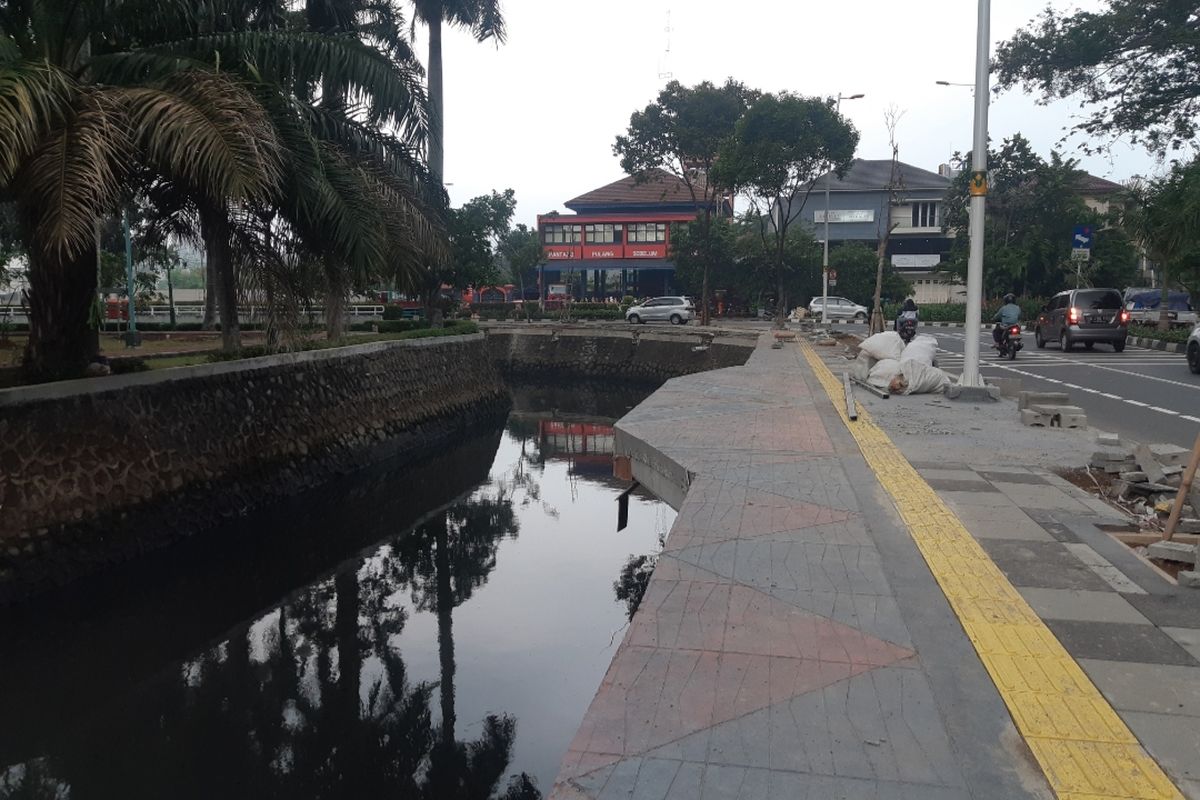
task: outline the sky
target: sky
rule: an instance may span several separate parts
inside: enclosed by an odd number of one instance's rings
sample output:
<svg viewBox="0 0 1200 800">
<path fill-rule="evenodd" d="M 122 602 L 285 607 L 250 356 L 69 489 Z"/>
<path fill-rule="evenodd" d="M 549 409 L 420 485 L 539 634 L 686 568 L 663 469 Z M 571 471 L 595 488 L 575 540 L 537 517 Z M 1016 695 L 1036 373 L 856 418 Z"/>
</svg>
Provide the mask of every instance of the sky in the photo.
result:
<svg viewBox="0 0 1200 800">
<path fill-rule="evenodd" d="M 858 158 L 890 158 L 884 115 L 890 106 L 903 113 L 897 130 L 901 161 L 931 170 L 971 147 L 973 96 L 971 88 L 938 86 L 936 80 L 971 83 L 974 75 L 977 4 L 968 0 L 917 3 L 865 0 L 849 3 L 789 2 L 785 0 L 610 0 L 602 4 L 577 0 L 503 0 L 509 35 L 506 44 L 478 43 L 465 32 L 450 29 L 444 36 L 445 92 L 445 178 L 454 205 L 493 190 L 514 189 L 519 203 L 514 221 L 534 225 L 537 214 L 566 209 L 563 201 L 623 177 L 611 144 L 626 130 L 631 113 L 651 103 L 670 76 L 686 85 L 732 77 L 758 89 L 821 96 L 865 94 L 863 99 L 843 102 L 842 111 L 861 132 Z M 1143 151 L 1116 143 L 1108 155 L 1087 157 L 1078 150 L 1078 137 L 1058 144 L 1080 110 L 1078 101 L 1058 101 L 1046 107 L 1017 89 L 992 98 L 989 128 L 993 143 L 1020 131 L 1044 158 L 1056 147 L 1091 173 L 1117 181 L 1161 171 L 1155 160 Z M 1047 0 L 1001 0 L 992 4 L 992 41 L 1002 41 L 1037 16 Z M 1048 0 L 1059 9 L 1101 7 L 1100 0 Z"/>
</svg>

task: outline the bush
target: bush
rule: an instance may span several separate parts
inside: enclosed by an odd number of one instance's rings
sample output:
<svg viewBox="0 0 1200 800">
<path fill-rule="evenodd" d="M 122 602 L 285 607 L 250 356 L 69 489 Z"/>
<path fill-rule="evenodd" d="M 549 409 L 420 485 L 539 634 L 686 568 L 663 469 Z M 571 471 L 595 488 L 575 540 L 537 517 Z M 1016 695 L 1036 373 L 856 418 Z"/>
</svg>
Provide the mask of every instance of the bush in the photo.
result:
<svg viewBox="0 0 1200 800">
<path fill-rule="evenodd" d="M 385 333 L 392 334 L 405 333 L 429 328 L 429 323 L 423 320 L 416 320 L 387 319 L 377 323 L 367 323 L 366 330 L 370 331 L 375 330 L 379 333 Z"/>
<path fill-rule="evenodd" d="M 586 308 L 580 309 L 578 304 L 571 307 L 568 312 L 564 312 L 563 317 L 579 320 L 618 320 L 623 318 L 623 313 L 619 308 L 611 306 L 598 308 Z"/>
<path fill-rule="evenodd" d="M 1187 341 L 1191 332 L 1191 327 L 1172 328 L 1166 331 L 1159 330 L 1156 326 L 1134 325 L 1129 328 L 1129 335 L 1139 337 L 1168 342 L 1183 343 Z"/>
<path fill-rule="evenodd" d="M 135 357 L 122 357 L 110 359 L 108 363 L 112 374 L 124 374 L 148 371 L 150 368 L 143 358 Z"/>
<path fill-rule="evenodd" d="M 966 318 L 966 304 L 954 304 L 948 303 L 934 304 L 919 305 L 920 322 L 964 323 Z M 1035 319 L 1047 301 L 1037 298 L 1029 298 L 1016 301 L 1022 310 L 1022 320 L 1027 322 Z M 990 323 L 1003 303 L 1000 299 L 984 302 L 981 317 L 983 323 Z M 884 304 L 883 313 L 885 320 L 894 320 L 899 315 L 901 304 L 897 303 Z"/>
</svg>

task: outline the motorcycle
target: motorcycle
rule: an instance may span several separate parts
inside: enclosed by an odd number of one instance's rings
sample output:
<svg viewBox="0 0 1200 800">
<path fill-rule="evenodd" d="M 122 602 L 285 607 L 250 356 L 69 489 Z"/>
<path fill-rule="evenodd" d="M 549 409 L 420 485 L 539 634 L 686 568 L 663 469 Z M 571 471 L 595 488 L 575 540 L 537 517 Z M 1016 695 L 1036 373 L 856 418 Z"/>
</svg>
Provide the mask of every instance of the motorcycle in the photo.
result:
<svg viewBox="0 0 1200 800">
<path fill-rule="evenodd" d="M 1018 351 L 1023 348 L 1023 344 L 1021 336 L 1021 327 L 1018 325 L 1010 325 L 1003 327 L 999 342 L 995 346 L 1001 359 L 1006 357 L 1010 360 L 1015 360 Z"/>
<path fill-rule="evenodd" d="M 917 320 L 913 319 L 901 319 L 897 325 L 897 331 L 905 344 L 910 343 L 916 335 L 917 329 Z"/>
</svg>

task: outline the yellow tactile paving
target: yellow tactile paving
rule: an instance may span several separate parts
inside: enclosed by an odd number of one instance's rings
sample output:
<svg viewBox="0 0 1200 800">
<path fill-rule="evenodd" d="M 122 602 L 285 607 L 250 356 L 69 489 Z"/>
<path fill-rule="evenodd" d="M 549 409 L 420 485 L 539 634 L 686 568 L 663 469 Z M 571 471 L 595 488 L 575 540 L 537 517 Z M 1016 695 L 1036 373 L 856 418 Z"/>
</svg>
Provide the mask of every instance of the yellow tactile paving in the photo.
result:
<svg viewBox="0 0 1200 800">
<path fill-rule="evenodd" d="M 843 386 L 807 343 L 799 346 L 878 479 L 891 498 L 1012 715 L 1015 724 L 1029 746 L 1056 795 L 1063 800 L 1182 799 L 1182 795 L 1140 744 L 1088 677 L 957 518 L 860 406 L 858 421 L 851 423 L 845 413 Z"/>
</svg>

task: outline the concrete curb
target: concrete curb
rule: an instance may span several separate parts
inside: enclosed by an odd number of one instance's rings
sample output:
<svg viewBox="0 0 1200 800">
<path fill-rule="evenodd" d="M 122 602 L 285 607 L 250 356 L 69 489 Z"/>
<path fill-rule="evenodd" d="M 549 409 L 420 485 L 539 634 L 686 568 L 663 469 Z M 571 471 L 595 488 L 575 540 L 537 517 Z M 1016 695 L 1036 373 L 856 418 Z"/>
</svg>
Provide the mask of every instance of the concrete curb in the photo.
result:
<svg viewBox="0 0 1200 800">
<path fill-rule="evenodd" d="M 964 327 L 964 323 L 952 322 L 918 322 L 918 329 L 923 328 L 939 328 Z M 833 326 L 840 325 L 862 325 L 867 324 L 851 320 L 831 320 L 828 324 Z M 995 326 L 990 324 L 980 324 L 980 330 L 989 331 Z M 819 325 L 824 323 L 816 323 L 814 320 L 814 324 Z"/>
<path fill-rule="evenodd" d="M 1127 338 L 1127 344 L 1134 346 L 1140 347 L 1172 353 L 1177 353 L 1181 354 L 1186 352 L 1186 343 L 1169 342 L 1143 337 L 1135 337 L 1131 336 Z"/>
</svg>

